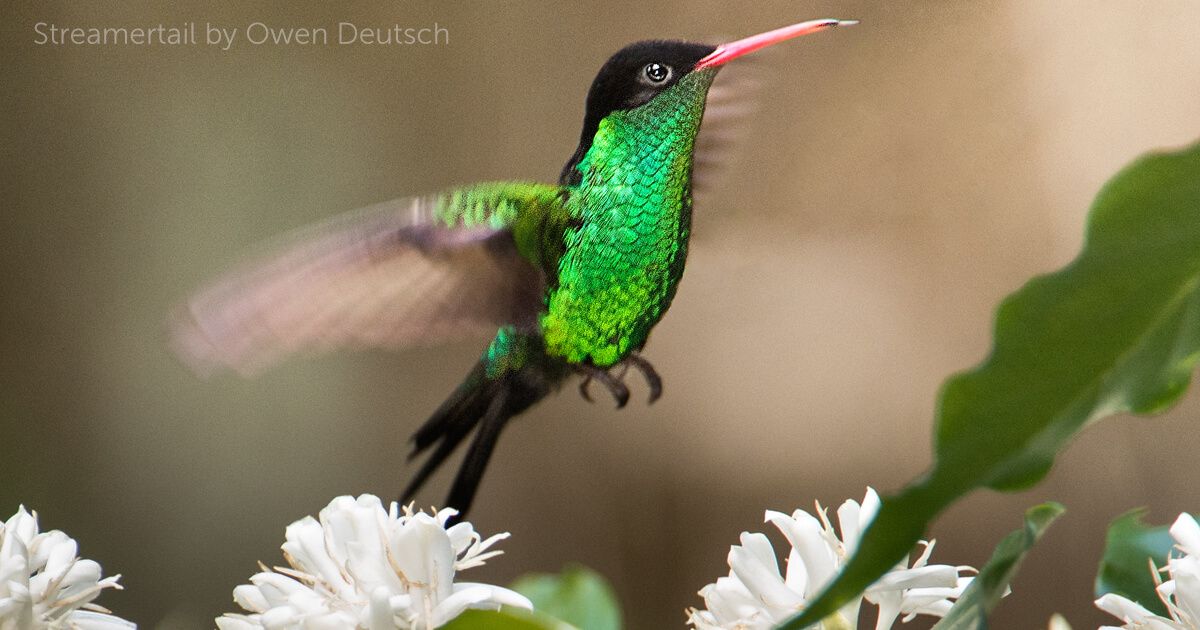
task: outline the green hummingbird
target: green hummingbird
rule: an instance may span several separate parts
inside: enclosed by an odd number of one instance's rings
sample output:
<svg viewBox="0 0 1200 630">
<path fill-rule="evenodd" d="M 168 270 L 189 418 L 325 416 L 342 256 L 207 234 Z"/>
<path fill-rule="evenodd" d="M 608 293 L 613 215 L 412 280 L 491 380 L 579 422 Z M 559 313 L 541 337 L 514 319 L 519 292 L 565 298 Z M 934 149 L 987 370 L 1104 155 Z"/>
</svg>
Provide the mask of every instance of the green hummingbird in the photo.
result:
<svg viewBox="0 0 1200 630">
<path fill-rule="evenodd" d="M 646 377 L 651 404 L 662 394 L 661 379 L 641 353 L 650 333 L 669 308 L 684 271 L 691 225 L 693 150 L 711 84 L 723 64 L 746 53 L 786 39 L 854 22 L 825 19 L 796 24 L 719 46 L 675 41 L 644 41 L 627 46 L 607 60 L 590 86 L 579 144 L 554 185 L 528 182 L 497 182 L 472 185 L 429 196 L 385 202 L 301 231 L 196 294 L 171 315 L 172 338 L 178 354 L 199 373 L 226 365 L 248 375 L 292 353 L 368 347 L 399 348 L 484 333 L 495 337 L 464 381 L 414 434 L 412 457 L 434 448 L 401 496 L 404 504 L 473 430 L 475 434 L 445 504 L 466 515 L 501 430 L 509 420 L 554 391 L 572 374 L 581 375 L 580 393 L 589 400 L 589 384 L 602 383 L 622 408 L 630 397 L 623 378 L 631 367 Z"/>
</svg>

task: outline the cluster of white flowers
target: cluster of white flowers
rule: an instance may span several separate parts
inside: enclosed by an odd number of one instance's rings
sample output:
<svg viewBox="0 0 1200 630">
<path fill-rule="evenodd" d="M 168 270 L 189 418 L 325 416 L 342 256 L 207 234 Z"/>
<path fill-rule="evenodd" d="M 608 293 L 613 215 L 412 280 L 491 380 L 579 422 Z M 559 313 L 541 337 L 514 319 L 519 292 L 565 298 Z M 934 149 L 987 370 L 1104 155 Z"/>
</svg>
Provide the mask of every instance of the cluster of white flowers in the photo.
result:
<svg viewBox="0 0 1200 630">
<path fill-rule="evenodd" d="M 698 630 L 766 630 L 797 614 L 830 583 L 856 549 L 862 533 L 874 518 L 880 507 L 880 499 L 873 489 L 868 488 L 863 504 L 848 499 L 837 511 L 841 534 L 839 539 L 820 504 L 815 506 L 819 519 L 799 509 L 790 516 L 767 510 L 765 521 L 773 523 L 793 546 L 787 559 L 786 576 L 781 575 L 775 551 L 767 537 L 760 533 L 742 533 L 740 545 L 732 547 L 728 556 L 730 574 L 699 590 L 708 610 L 689 609 L 689 622 Z M 929 541 L 920 557 L 909 568 L 908 557 L 866 590 L 864 599 L 879 606 L 877 630 L 890 629 L 898 616 L 906 614 L 905 621 L 918 614 L 944 616 L 973 578 L 960 576 L 963 571 L 974 572 L 973 568 L 927 564 L 934 544 Z M 820 624 L 822 630 L 843 630 L 857 627 L 862 596 L 847 604 Z"/>
<path fill-rule="evenodd" d="M 377 496 L 337 497 L 316 518 L 306 517 L 289 525 L 282 548 L 289 566 L 263 570 L 234 590 L 234 600 L 247 612 L 226 614 L 215 621 L 220 630 L 296 630 L 318 628 L 333 630 L 434 630 L 468 609 L 498 609 L 503 605 L 532 609 L 531 601 L 514 591 L 492 585 L 455 582 L 456 574 L 503 552 L 489 549 L 508 533 L 483 539 L 467 521 L 446 527 L 456 512 L 450 508 L 428 514 L 391 504 L 387 511 Z M 780 573 L 776 552 L 764 534 L 742 533 L 741 544 L 731 548 L 728 558 L 731 573 L 700 590 L 708 610 L 689 610 L 689 622 L 698 630 L 767 630 L 798 613 L 838 574 L 880 508 L 879 496 L 869 488 L 863 504 L 847 500 L 838 510 L 840 539 L 818 502 L 816 517 L 798 509 L 792 516 L 768 510 L 765 520 L 774 524 L 792 545 L 785 576 Z M 0 527 L 0 630 L 136 630 L 136 626 L 91 603 L 103 588 L 119 588 L 119 576 L 102 578 L 99 563 L 78 559 L 76 542 L 58 530 L 39 534 L 36 515 L 22 509 Z M 971 568 L 928 564 L 932 541 L 910 568 L 907 558 L 819 626 L 824 630 L 856 629 L 862 599 L 879 606 L 877 630 L 889 629 L 898 617 L 925 614 L 944 616 L 972 579 L 959 574 Z M 1173 579 L 1158 589 L 1175 617 L 1164 625 L 1136 625 L 1157 630 L 1191 628 L 1200 589 L 1186 591 L 1182 583 L 1200 584 L 1200 570 L 1195 557 L 1184 555 L 1169 564 Z M 1177 523 L 1172 533 L 1188 555 L 1200 550 L 1200 528 L 1189 518 L 1190 527 Z M 1125 620 L 1135 624 L 1154 616 L 1144 610 Z M 1137 605 L 1117 597 L 1105 610 Z"/>
<path fill-rule="evenodd" d="M 394 502 L 388 512 L 377 496 L 363 495 L 357 499 L 347 496 L 335 498 L 319 515 L 319 522 L 309 516 L 288 526 L 283 551 L 291 568 L 265 569 L 234 590 L 234 600 L 250 614 L 228 614 L 216 620 L 220 630 L 336 628 L 431 630 L 447 623 L 468 608 L 497 609 L 502 605 L 532 609 L 531 601 L 514 591 L 490 585 L 454 582 L 455 572 L 483 564 L 485 560 L 503 552 L 486 550 L 509 535 L 505 532 L 483 540 L 467 521 L 446 527 L 446 522 L 458 512 L 448 508 L 430 515 L 405 508 L 402 514 Z"/>
<path fill-rule="evenodd" d="M 104 588 L 120 588 L 119 575 L 103 578 L 100 565 L 94 561 L 78 558 L 77 542 L 59 530 L 40 533 L 36 512 L 30 513 L 22 506 L 15 515 L 0 525 L 0 630 L 129 630 L 137 626 L 111 614 L 105 609 L 92 603 Z"/>
<path fill-rule="evenodd" d="M 1116 594 L 1106 594 L 1094 602 L 1099 608 L 1123 620 L 1126 624 L 1119 628 L 1131 630 L 1200 630 L 1200 524 L 1191 516 L 1185 513 L 1179 516 L 1169 531 L 1182 555 L 1169 558 L 1165 569 L 1171 579 L 1158 584 L 1157 593 L 1169 612 L 1170 618 L 1158 616 L 1135 602 Z M 1158 568 L 1152 568 L 1156 583 L 1160 580 Z M 1113 626 L 1103 626 L 1100 630 L 1120 630 Z"/>
</svg>

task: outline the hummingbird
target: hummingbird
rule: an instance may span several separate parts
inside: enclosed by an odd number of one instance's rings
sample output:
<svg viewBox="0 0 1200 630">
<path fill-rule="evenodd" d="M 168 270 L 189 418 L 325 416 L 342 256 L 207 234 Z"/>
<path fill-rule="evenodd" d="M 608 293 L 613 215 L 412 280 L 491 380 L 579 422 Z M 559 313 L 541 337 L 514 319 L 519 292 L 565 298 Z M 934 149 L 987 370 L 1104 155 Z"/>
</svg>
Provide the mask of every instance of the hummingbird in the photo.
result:
<svg viewBox="0 0 1200 630">
<path fill-rule="evenodd" d="M 579 145 L 562 170 L 557 183 L 495 182 L 470 185 L 427 196 L 387 201 L 299 231 L 200 291 L 172 313 L 170 324 L 176 353 L 200 374 L 225 366 L 250 375 L 292 354 L 347 348 L 400 348 L 485 334 L 495 336 L 467 377 L 413 435 L 410 460 L 433 449 L 399 498 L 405 504 L 474 430 L 474 436 L 444 504 L 466 515 L 505 423 L 579 375 L 581 396 L 590 401 L 589 386 L 598 382 L 622 408 L 631 396 L 623 379 L 631 369 L 645 377 L 651 404 L 662 395 L 662 379 L 641 353 L 651 331 L 669 309 L 684 271 L 691 229 L 693 152 L 712 81 L 724 63 L 779 41 L 855 22 L 827 19 L 799 23 L 721 45 L 653 40 L 627 45 L 605 62 L 589 88 Z"/>
</svg>

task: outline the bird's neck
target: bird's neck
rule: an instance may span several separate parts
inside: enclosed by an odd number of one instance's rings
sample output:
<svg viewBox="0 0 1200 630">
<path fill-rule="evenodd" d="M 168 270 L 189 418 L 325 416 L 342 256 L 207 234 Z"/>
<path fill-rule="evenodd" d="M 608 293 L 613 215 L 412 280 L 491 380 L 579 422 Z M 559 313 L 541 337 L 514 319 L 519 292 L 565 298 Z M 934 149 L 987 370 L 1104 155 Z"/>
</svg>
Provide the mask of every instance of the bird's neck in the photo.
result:
<svg viewBox="0 0 1200 630">
<path fill-rule="evenodd" d="M 590 208 L 604 212 L 616 223 L 632 220 L 657 224 L 656 229 L 677 232 L 684 240 L 690 229 L 691 174 L 694 142 L 703 114 L 705 97 L 712 75 L 701 75 L 691 82 L 688 76 L 649 103 L 635 109 L 614 111 L 600 121 L 590 146 L 578 164 L 578 191 Z M 639 216 L 625 216 L 632 212 Z"/>
<path fill-rule="evenodd" d="M 690 177 L 694 142 L 703 114 L 707 92 L 715 75 L 714 71 L 699 71 L 685 76 L 679 82 L 644 105 L 629 110 L 614 110 L 596 121 L 590 111 L 580 146 L 564 171 L 562 183 L 582 188 L 605 189 L 615 193 L 630 192 L 642 197 L 690 191 Z M 677 190 L 680 184 L 684 184 L 685 191 Z"/>
</svg>

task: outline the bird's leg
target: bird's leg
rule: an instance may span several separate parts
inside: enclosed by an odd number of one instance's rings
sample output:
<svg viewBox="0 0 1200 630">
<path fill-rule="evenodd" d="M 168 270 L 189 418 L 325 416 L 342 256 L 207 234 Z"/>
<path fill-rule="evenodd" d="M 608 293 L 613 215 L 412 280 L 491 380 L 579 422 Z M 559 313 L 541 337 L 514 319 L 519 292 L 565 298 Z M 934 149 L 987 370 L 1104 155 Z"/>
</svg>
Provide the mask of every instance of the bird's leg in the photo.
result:
<svg viewBox="0 0 1200 630">
<path fill-rule="evenodd" d="M 590 396 L 588 388 L 592 379 L 591 375 L 586 375 L 580 383 L 579 388 L 581 397 L 590 403 L 594 402 Z"/>
<path fill-rule="evenodd" d="M 619 381 L 623 383 L 629 369 L 629 363 L 626 361 L 624 361 L 613 367 L 620 367 L 620 372 L 615 378 Z"/>
<path fill-rule="evenodd" d="M 597 380 L 606 386 L 614 398 L 617 404 L 617 408 L 623 408 L 628 402 L 630 395 L 628 389 L 620 378 L 615 378 L 605 370 L 589 364 L 574 364 L 573 369 L 584 376 L 584 380 L 580 383 L 580 393 L 585 400 L 592 401 L 588 391 L 588 387 L 593 379 Z"/>
<path fill-rule="evenodd" d="M 643 375 L 646 381 L 650 391 L 648 404 L 651 404 L 661 397 L 663 389 L 662 384 L 662 380 L 652 365 L 645 359 L 636 353 L 631 353 L 623 363 L 635 366 Z"/>
</svg>

